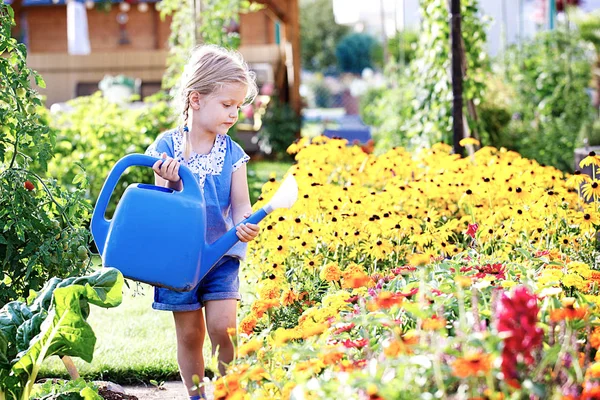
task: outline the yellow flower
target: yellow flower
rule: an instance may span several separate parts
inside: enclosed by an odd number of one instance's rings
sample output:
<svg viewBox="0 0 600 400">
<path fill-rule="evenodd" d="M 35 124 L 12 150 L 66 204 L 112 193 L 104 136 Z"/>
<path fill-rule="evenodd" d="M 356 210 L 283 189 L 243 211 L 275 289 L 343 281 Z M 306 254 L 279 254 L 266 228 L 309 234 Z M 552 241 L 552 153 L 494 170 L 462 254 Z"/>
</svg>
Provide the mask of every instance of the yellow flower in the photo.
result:
<svg viewBox="0 0 600 400">
<path fill-rule="evenodd" d="M 239 357 L 244 357 L 253 353 L 262 347 L 262 340 L 258 339 L 253 339 L 243 344 L 238 348 L 237 353 Z"/>
<path fill-rule="evenodd" d="M 596 180 L 592 180 L 594 181 L 587 182 L 583 184 L 582 189 L 582 193 L 586 200 L 591 200 L 592 198 L 596 198 L 600 196 L 600 181 Z"/>
<path fill-rule="evenodd" d="M 600 166 L 600 157 L 593 151 L 592 151 L 584 159 L 580 161 L 579 167 L 582 168 L 591 165 L 598 167 Z"/>
<path fill-rule="evenodd" d="M 457 275 L 454 279 L 455 283 L 459 286 L 464 288 L 469 287 L 471 286 L 472 282 L 471 278 L 467 276 L 459 275 Z"/>
<path fill-rule="evenodd" d="M 480 145 L 480 143 L 479 141 L 472 137 L 468 137 L 461 139 L 459 142 L 460 146 L 474 145 L 476 146 Z"/>
<path fill-rule="evenodd" d="M 593 274 L 592 273 L 589 266 L 586 263 L 573 261 L 567 264 L 567 268 L 569 272 L 576 273 L 586 279 L 591 278 L 589 277 Z"/>
<path fill-rule="evenodd" d="M 576 274 L 567 274 L 563 276 L 562 283 L 562 284 L 567 287 L 574 287 L 578 289 L 578 290 L 582 290 L 585 289 L 586 285 L 584 279 L 580 276 Z"/>
<path fill-rule="evenodd" d="M 572 188 L 579 188 L 583 183 L 588 182 L 591 180 L 588 174 L 582 174 L 581 171 L 577 170 L 573 175 L 570 175 L 565 184 L 567 187 Z"/>
<path fill-rule="evenodd" d="M 414 254 L 408 257 L 408 263 L 413 266 L 420 266 L 427 265 L 431 260 L 431 256 L 428 254 Z"/>
</svg>

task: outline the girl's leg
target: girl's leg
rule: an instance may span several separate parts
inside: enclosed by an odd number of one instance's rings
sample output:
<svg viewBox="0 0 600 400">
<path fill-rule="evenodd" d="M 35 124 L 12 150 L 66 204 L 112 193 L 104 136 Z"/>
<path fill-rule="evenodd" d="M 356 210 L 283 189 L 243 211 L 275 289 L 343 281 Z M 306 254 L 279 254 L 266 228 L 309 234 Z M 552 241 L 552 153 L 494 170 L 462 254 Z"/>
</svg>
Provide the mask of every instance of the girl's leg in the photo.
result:
<svg viewBox="0 0 600 400">
<path fill-rule="evenodd" d="M 230 363 L 234 357 L 234 348 L 227 330 L 230 328 L 236 328 L 237 299 L 226 299 L 224 300 L 211 300 L 205 302 L 206 318 L 206 325 L 211 342 L 213 356 L 218 347 L 219 372 L 223 375 L 226 369 L 226 364 Z"/>
<path fill-rule="evenodd" d="M 179 312 L 173 312 L 175 322 L 177 341 L 177 359 L 182 379 L 184 384 L 187 389 L 190 396 L 201 395 L 204 393 L 204 389 L 196 390 L 190 390 L 194 385 L 193 376 L 197 375 L 201 382 L 204 376 L 204 361 L 202 352 L 205 335 L 205 323 L 202 309 L 193 311 Z"/>
</svg>

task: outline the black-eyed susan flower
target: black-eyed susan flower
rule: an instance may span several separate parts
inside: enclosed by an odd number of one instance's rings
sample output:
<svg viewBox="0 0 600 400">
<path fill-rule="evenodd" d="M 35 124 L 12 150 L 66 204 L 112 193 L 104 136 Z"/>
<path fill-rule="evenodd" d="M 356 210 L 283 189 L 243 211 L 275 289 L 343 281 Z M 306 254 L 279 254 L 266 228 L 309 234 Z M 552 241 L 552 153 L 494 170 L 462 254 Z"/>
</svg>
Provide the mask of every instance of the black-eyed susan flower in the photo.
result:
<svg viewBox="0 0 600 400">
<path fill-rule="evenodd" d="M 591 151 L 585 158 L 580 161 L 579 166 L 581 168 L 592 165 L 596 167 L 600 167 L 600 156 L 599 156 L 593 151 Z"/>
<path fill-rule="evenodd" d="M 582 187 L 582 193 L 586 200 L 597 199 L 600 195 L 600 181 L 595 179 L 594 180 L 584 183 Z"/>
<path fill-rule="evenodd" d="M 582 174 L 580 170 L 575 170 L 574 174 L 570 175 L 565 183 L 566 186 L 570 188 L 578 189 L 582 184 L 591 180 L 591 178 L 586 174 Z"/>
</svg>

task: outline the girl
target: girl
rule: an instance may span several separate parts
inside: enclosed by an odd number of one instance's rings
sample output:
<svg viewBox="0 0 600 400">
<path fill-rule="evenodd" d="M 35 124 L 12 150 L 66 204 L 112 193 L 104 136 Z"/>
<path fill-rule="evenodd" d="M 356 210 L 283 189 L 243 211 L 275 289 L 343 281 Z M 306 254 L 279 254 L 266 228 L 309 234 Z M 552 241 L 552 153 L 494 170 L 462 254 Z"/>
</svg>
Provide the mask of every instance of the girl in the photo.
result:
<svg viewBox="0 0 600 400">
<path fill-rule="evenodd" d="M 182 126 L 161 134 L 145 153 L 160 158 L 154 165 L 156 184 L 178 190 L 183 189 L 178 173 L 180 163 L 187 165 L 194 174 L 203 190 L 206 204 L 207 226 L 207 242 L 212 243 L 232 227 L 250 215 L 251 211 L 246 171 L 246 163 L 249 159 L 241 147 L 227 136 L 228 129 L 237 121 L 240 106 L 253 100 L 257 93 L 257 89 L 253 74 L 239 54 L 214 46 L 201 46 L 194 51 L 183 73 L 181 82 Z M 193 384 L 192 377 L 196 374 L 201 380 L 204 374 L 203 344 L 206 330 L 211 340 L 213 355 L 218 347 L 219 371 L 224 374 L 226 364 L 233 360 L 234 350 L 227 330 L 236 328 L 236 305 L 240 298 L 238 277 L 240 261 L 245 255 L 247 242 L 254 239 L 260 231 L 257 224 L 242 224 L 235 229 L 240 242 L 235 245 L 191 292 L 180 293 L 161 288 L 155 288 L 153 309 L 173 311 L 177 340 L 177 358 L 181 376 L 192 400 L 204 398 L 203 390 L 192 390 Z"/>
</svg>

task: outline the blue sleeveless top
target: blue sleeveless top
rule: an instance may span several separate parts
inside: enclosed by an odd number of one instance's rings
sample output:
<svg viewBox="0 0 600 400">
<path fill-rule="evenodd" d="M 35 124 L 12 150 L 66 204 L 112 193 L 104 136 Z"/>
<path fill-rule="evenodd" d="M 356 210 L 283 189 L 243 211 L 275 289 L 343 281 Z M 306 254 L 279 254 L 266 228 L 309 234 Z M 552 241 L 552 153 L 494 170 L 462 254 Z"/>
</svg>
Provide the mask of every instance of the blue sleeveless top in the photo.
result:
<svg viewBox="0 0 600 400">
<path fill-rule="evenodd" d="M 189 159 L 186 163 L 183 154 L 183 134 L 178 128 L 160 134 L 154 142 L 148 148 L 144 154 L 160 158 L 162 153 L 165 153 L 187 167 L 191 170 L 204 194 L 206 206 L 207 225 L 206 240 L 210 245 L 230 229 L 234 227 L 231 209 L 231 182 L 232 174 L 250 159 L 243 149 L 227 135 L 217 135 L 211 151 L 207 154 L 198 154 L 192 151 Z M 226 254 L 244 260 L 247 247 L 247 243 L 237 242 Z"/>
</svg>

